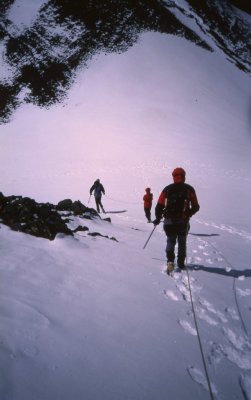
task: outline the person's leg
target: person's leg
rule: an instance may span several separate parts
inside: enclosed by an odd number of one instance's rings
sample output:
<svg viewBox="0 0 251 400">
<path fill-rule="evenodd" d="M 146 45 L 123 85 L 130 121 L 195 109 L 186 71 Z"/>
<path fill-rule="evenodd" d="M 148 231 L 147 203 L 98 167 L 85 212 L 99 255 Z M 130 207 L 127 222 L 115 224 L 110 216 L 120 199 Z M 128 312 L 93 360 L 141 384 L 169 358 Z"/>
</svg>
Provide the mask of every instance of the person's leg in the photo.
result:
<svg viewBox="0 0 251 400">
<path fill-rule="evenodd" d="M 175 225 L 171 224 L 164 224 L 164 230 L 166 234 L 167 238 L 166 250 L 167 262 L 174 262 L 175 258 L 175 247 L 177 239 L 177 230 Z"/>
<path fill-rule="evenodd" d="M 99 202 L 100 206 L 103 212 L 104 214 L 105 212 L 103 205 L 101 201 L 101 199 L 100 197 Z"/>
<path fill-rule="evenodd" d="M 98 214 L 100 212 L 99 205 L 99 198 L 95 197 L 96 206 Z"/>
<path fill-rule="evenodd" d="M 175 258 L 175 250 L 176 240 L 177 236 L 175 235 L 167 235 L 166 253 L 167 258 L 167 262 L 174 262 Z"/>
<path fill-rule="evenodd" d="M 151 220 L 150 209 L 145 207 L 144 206 L 145 215 L 149 223 L 150 221 L 151 223 Z"/>
<path fill-rule="evenodd" d="M 151 206 L 148 210 L 149 222 L 151 222 Z"/>
<path fill-rule="evenodd" d="M 186 247 L 187 235 L 183 233 L 179 234 L 178 235 L 178 252 L 177 263 L 180 268 L 184 268 L 185 267 L 186 251 Z"/>
<path fill-rule="evenodd" d="M 184 268 L 185 266 L 186 253 L 187 243 L 187 236 L 189 228 L 189 225 L 187 224 L 181 226 L 179 231 L 178 234 L 178 256 L 177 261 L 178 265 L 180 268 Z"/>
</svg>

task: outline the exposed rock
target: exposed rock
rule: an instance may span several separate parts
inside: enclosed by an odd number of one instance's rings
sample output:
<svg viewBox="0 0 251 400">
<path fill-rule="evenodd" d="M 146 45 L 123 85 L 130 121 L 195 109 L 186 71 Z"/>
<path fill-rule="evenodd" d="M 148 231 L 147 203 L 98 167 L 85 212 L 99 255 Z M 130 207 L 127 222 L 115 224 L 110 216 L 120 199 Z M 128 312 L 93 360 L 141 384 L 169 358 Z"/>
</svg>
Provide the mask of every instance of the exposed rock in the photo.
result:
<svg viewBox="0 0 251 400">
<path fill-rule="evenodd" d="M 72 231 L 73 232 L 75 233 L 79 231 L 89 231 L 89 228 L 88 227 L 79 225 L 77 228 Z"/>
<path fill-rule="evenodd" d="M 118 240 L 114 237 L 110 237 L 107 235 L 103 235 L 98 232 L 89 232 L 88 235 L 94 237 L 100 236 L 101 237 L 107 238 L 114 241 L 118 242 Z"/>
<path fill-rule="evenodd" d="M 105 218 L 102 220 L 110 223 L 111 223 L 111 218 L 109 217 Z"/>
<path fill-rule="evenodd" d="M 17 196 L 8 196 L 6 197 L 0 192 L 0 217 L 3 223 L 7 225 L 13 230 L 27 233 L 34 236 L 46 238 L 52 241 L 59 232 L 68 235 L 73 235 L 73 231 L 67 227 L 67 223 L 70 219 L 66 219 L 60 214 L 59 210 L 68 211 L 76 215 L 83 215 L 83 213 L 87 211 L 89 218 L 98 216 L 96 210 L 86 208 L 80 201 L 73 202 L 69 199 L 59 202 L 57 206 L 49 203 L 38 203 L 34 200 L 27 197 Z M 88 227 L 78 227 L 77 230 L 88 230 Z"/>
</svg>

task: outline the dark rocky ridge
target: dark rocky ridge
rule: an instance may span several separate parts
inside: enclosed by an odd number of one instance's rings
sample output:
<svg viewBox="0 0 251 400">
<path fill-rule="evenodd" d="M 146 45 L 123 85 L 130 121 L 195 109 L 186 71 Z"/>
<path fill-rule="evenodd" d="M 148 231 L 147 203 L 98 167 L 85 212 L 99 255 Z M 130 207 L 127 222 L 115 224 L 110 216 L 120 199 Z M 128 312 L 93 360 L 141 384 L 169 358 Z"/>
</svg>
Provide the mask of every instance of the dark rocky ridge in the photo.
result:
<svg viewBox="0 0 251 400">
<path fill-rule="evenodd" d="M 48 0 L 43 4 L 31 26 L 21 29 L 14 26 L 8 18 L 8 12 L 16 0 L 2 0 L 0 6 L 0 43 L 3 48 L 4 69 L 9 71 L 8 78 L 0 78 L 0 122 L 4 123 L 8 122 L 14 110 L 24 102 L 36 104 L 41 107 L 47 107 L 61 101 L 67 96 L 67 92 L 74 80 L 77 69 L 85 67 L 92 56 L 100 52 L 124 52 L 135 43 L 142 32 L 151 31 L 180 36 L 206 49 L 211 50 L 207 42 L 178 20 L 174 14 L 178 10 L 190 18 L 195 18 L 198 25 L 223 51 L 229 60 L 246 72 L 250 72 L 250 24 L 235 10 L 239 0 L 206 0 L 202 2 L 195 0 L 187 0 L 192 10 L 189 14 L 172 0 L 119 0 Z M 244 2 L 240 0 L 240 8 L 248 12 L 248 8 L 244 6 Z"/>
<path fill-rule="evenodd" d="M 16 196 L 4 196 L 0 191 L 0 222 L 8 226 L 13 230 L 23 232 L 35 236 L 53 240 L 58 233 L 62 233 L 66 235 L 73 235 L 74 232 L 90 230 L 86 227 L 80 226 L 74 230 L 69 229 L 67 225 L 70 216 L 80 216 L 87 219 L 100 218 L 98 214 L 94 209 L 86 207 L 79 201 L 73 201 L 69 199 L 61 201 L 56 205 L 49 203 L 38 203 L 34 200 L 28 197 Z"/>
</svg>

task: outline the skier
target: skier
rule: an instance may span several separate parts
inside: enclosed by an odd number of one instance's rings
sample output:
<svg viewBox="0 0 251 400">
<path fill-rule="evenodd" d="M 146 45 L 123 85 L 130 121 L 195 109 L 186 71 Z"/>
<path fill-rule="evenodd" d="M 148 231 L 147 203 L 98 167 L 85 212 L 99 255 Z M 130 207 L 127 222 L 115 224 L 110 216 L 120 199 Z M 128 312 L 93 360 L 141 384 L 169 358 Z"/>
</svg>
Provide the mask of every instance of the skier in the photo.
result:
<svg viewBox="0 0 251 400">
<path fill-rule="evenodd" d="M 151 222 L 151 210 L 152 206 L 153 194 L 152 195 L 151 190 L 149 187 L 145 189 L 146 193 L 143 197 L 144 205 L 144 209 L 145 215 L 149 223 Z"/>
<path fill-rule="evenodd" d="M 105 191 L 103 186 L 100 181 L 100 179 L 97 179 L 94 183 L 90 189 L 90 195 L 91 197 L 93 190 L 94 192 L 94 196 L 96 204 L 96 207 L 99 214 L 100 212 L 100 206 L 104 214 L 105 212 L 105 211 L 101 202 L 102 193 L 105 194 Z"/>
<path fill-rule="evenodd" d="M 174 269 L 175 253 L 175 247 L 177 239 L 178 241 L 178 245 L 177 264 L 180 269 L 185 269 L 186 249 L 187 235 L 190 227 L 189 220 L 200 208 L 195 191 L 193 187 L 185 183 L 185 179 L 186 173 L 184 169 L 179 167 L 174 169 L 172 173 L 174 183 L 169 185 L 164 188 L 159 197 L 155 210 L 156 219 L 153 222 L 155 226 L 159 224 L 163 214 L 164 217 L 164 228 L 167 238 L 166 254 L 167 258 L 167 271 L 168 275 Z"/>
</svg>

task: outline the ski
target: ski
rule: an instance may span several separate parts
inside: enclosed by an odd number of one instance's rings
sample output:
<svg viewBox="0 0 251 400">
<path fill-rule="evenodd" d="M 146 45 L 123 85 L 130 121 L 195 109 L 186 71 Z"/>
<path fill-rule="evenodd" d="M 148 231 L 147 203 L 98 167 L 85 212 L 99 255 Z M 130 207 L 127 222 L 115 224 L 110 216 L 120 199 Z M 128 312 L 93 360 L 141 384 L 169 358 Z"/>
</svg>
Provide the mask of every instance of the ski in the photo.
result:
<svg viewBox="0 0 251 400">
<path fill-rule="evenodd" d="M 115 210 L 113 211 L 105 211 L 105 214 L 112 213 L 123 213 L 127 211 L 128 210 Z"/>
</svg>

